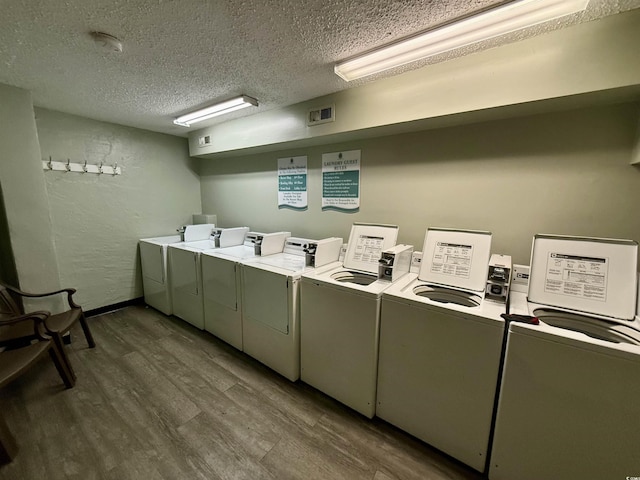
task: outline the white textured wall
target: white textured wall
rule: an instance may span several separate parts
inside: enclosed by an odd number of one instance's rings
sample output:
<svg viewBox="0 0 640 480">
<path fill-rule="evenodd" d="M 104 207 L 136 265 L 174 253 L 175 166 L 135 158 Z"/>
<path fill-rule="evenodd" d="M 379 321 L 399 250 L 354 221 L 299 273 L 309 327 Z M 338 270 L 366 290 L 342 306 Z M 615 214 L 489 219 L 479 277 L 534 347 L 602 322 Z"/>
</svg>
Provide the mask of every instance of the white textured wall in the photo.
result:
<svg viewBox="0 0 640 480">
<path fill-rule="evenodd" d="M 59 276 L 54 243 L 52 239 L 52 226 L 44 179 L 42 173 L 38 140 L 31 96 L 28 91 L 0 84 L 0 179 L 8 229 L 8 238 L 4 238 L 3 242 L 10 241 L 18 274 L 18 280 L 22 289 L 35 292 L 51 291 L 59 288 Z M 56 309 L 56 305 L 49 302 L 38 303 L 38 308 Z M 11 254 L 3 250 L 2 255 Z"/>
<path fill-rule="evenodd" d="M 44 177 L 51 210 L 53 232 L 58 258 L 61 284 L 78 288 L 78 300 L 85 309 L 97 308 L 142 296 L 139 259 L 137 244 L 139 238 L 173 234 L 176 228 L 185 223 L 190 223 L 191 214 L 201 212 L 199 175 L 194 170 L 194 161 L 189 159 L 186 139 L 115 125 L 42 109 L 36 109 L 36 119 L 42 157 L 59 161 L 68 158 L 75 162 L 117 164 L 123 168 L 123 174 L 118 176 L 44 171 Z"/>
<path fill-rule="evenodd" d="M 421 249 L 427 226 L 485 229 L 493 232 L 493 252 L 512 254 L 515 262 L 528 263 L 532 236 L 537 233 L 548 233 L 640 239 L 640 224 L 637 220 L 634 206 L 640 204 L 640 168 L 630 165 L 640 110 L 638 104 L 621 104 L 530 116 L 391 136 L 374 139 L 219 160 L 202 160 L 202 201 L 204 210 L 215 211 L 221 224 L 232 225 L 246 224 L 257 230 L 290 229 L 294 235 L 316 237 L 339 236 L 348 237 L 350 226 L 354 221 L 392 223 L 400 225 L 399 242 L 413 244 Z M 362 149 L 361 207 L 357 215 L 321 211 L 321 180 L 320 165 L 322 153 Z M 308 155 L 309 175 L 309 209 L 304 212 L 277 209 L 277 157 Z"/>
</svg>

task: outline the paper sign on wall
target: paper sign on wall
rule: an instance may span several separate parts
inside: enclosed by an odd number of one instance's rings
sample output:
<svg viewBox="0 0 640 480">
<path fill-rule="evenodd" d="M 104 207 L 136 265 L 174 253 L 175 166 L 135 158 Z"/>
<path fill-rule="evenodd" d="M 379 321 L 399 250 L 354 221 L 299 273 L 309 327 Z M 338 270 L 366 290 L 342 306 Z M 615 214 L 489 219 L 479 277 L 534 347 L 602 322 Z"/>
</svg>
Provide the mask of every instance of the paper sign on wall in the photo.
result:
<svg viewBox="0 0 640 480">
<path fill-rule="evenodd" d="M 333 210 L 352 213 L 359 211 L 360 201 L 360 166 L 361 150 L 354 150 L 351 151 L 322 154 L 322 210 Z"/>
<path fill-rule="evenodd" d="M 279 184 L 278 191 L 278 209 L 287 208 L 295 210 L 306 210 L 308 206 L 307 199 L 307 156 L 278 158 L 278 180 Z"/>
</svg>

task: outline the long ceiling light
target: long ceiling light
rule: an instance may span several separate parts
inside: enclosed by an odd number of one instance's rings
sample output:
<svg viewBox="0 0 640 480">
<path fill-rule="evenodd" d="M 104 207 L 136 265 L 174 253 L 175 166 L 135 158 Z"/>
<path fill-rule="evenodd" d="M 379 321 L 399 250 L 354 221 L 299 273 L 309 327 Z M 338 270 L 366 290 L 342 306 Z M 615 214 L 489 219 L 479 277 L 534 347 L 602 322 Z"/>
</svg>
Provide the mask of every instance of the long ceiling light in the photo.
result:
<svg viewBox="0 0 640 480">
<path fill-rule="evenodd" d="M 425 58 L 488 39 L 584 10 L 590 0 L 519 0 L 425 33 L 414 36 L 407 39 L 342 62 L 335 63 L 334 72 L 346 81 L 350 81 L 380 72 Z"/>
<path fill-rule="evenodd" d="M 252 106 L 258 106 L 258 101 L 254 98 L 242 94 L 241 96 L 219 103 L 210 106 L 179 117 L 174 120 L 173 124 L 189 127 L 193 124 L 199 122 L 221 115 Z"/>
</svg>

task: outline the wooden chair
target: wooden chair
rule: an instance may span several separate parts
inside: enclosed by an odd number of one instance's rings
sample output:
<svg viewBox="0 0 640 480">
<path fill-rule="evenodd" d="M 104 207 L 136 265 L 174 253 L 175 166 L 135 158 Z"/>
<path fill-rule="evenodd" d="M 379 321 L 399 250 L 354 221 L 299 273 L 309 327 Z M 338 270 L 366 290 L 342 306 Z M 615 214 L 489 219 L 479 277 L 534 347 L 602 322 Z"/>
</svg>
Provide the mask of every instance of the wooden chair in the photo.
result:
<svg viewBox="0 0 640 480">
<path fill-rule="evenodd" d="M 41 298 L 66 293 L 69 309 L 61 313 L 50 315 L 45 321 L 45 326 L 48 332 L 58 332 L 60 336 L 65 335 L 72 327 L 76 322 L 80 322 L 87 342 L 90 348 L 95 348 L 95 343 L 82 309 L 79 305 L 74 302 L 72 297 L 76 290 L 72 288 L 63 289 L 51 292 L 34 294 L 25 292 L 6 284 L 0 282 L 0 316 L 3 312 L 11 312 L 14 314 L 25 314 L 22 301 L 25 298 Z M 31 336 L 31 332 L 22 325 L 17 325 L 10 331 L 6 331 L 4 335 L 0 334 L 0 346 Z"/>
<path fill-rule="evenodd" d="M 45 320 L 51 316 L 48 311 L 38 311 L 23 315 L 8 315 L 4 313 L 0 315 L 0 331 L 18 326 L 22 327 L 26 326 L 31 332 L 32 341 L 13 348 L 0 351 L 0 388 L 14 380 L 38 363 L 42 356 L 49 354 L 66 388 L 72 388 L 75 384 L 75 377 L 69 369 L 69 363 L 63 350 L 58 345 L 62 343 L 53 340 L 54 336 L 59 336 L 58 332 L 53 332 L 49 335 L 45 334 L 46 328 L 44 324 Z M 18 447 L 0 412 L 0 463 L 7 463 L 15 457 Z"/>
</svg>

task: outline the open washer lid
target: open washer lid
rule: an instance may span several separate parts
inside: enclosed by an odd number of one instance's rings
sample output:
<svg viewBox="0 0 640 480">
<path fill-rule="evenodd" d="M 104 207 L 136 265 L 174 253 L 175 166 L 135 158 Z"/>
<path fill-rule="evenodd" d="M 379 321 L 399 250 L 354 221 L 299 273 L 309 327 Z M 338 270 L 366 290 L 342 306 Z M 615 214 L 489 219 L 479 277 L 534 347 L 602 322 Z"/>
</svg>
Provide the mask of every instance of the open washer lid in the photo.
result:
<svg viewBox="0 0 640 480">
<path fill-rule="evenodd" d="M 396 245 L 399 227 L 394 225 L 380 225 L 372 224 L 354 223 L 351 230 L 343 265 L 346 269 L 378 275 L 379 260 L 382 255 L 382 251 L 392 247 Z"/>
<path fill-rule="evenodd" d="M 530 302 L 626 320 L 634 320 L 636 311 L 638 242 L 626 240 L 550 235 L 535 235 L 532 246 L 528 296 Z"/>
<path fill-rule="evenodd" d="M 446 286 L 480 292 L 485 290 L 490 256 L 492 236 L 491 232 L 467 230 L 435 228 L 427 228 L 424 241 L 422 262 L 418 278 L 422 281 Z"/>
</svg>

